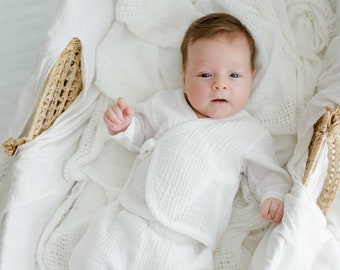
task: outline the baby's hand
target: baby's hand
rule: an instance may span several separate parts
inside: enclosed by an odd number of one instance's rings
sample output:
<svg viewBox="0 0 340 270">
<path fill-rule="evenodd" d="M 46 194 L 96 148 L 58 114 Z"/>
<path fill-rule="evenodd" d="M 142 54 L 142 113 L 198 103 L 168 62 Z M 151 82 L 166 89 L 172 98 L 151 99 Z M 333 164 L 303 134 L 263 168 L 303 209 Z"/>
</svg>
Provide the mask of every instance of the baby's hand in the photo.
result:
<svg viewBox="0 0 340 270">
<path fill-rule="evenodd" d="M 269 198 L 265 200 L 260 207 L 260 213 L 263 219 L 267 220 L 271 220 L 274 223 L 280 223 L 282 219 L 283 215 L 284 207 L 284 202 L 278 199 L 274 198 Z"/>
<path fill-rule="evenodd" d="M 105 111 L 103 119 L 106 124 L 112 135 L 115 135 L 121 132 L 126 130 L 130 124 L 132 120 L 134 113 L 133 109 L 127 105 L 125 99 L 120 97 L 115 104 L 112 105 Z"/>
</svg>

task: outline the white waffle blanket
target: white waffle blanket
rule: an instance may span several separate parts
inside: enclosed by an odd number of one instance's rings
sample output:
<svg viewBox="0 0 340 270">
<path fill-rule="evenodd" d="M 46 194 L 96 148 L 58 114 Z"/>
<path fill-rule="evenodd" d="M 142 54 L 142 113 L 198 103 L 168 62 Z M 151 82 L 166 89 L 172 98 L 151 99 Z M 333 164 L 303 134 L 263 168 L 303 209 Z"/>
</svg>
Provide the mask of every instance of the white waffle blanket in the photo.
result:
<svg viewBox="0 0 340 270">
<path fill-rule="evenodd" d="M 71 39 L 76 35 L 82 42 L 84 90 L 79 98 L 54 124 L 50 129 L 30 143 L 21 147 L 17 155 L 9 161 L 2 156 L 0 196 L 1 218 L 1 241 L 0 268 L 8 270 L 49 269 L 67 269 L 68 260 L 74 246 L 83 234 L 95 212 L 116 197 L 126 178 L 134 156 L 106 138 L 101 115 L 111 100 L 120 96 L 126 96 L 131 103 L 139 101 L 160 89 L 178 89 L 181 83 L 179 45 L 185 30 L 192 21 L 202 15 L 212 12 L 228 12 L 239 18 L 253 33 L 258 48 L 256 66 L 257 72 L 251 101 L 247 108 L 271 132 L 281 166 L 285 164 L 294 151 L 296 142 L 297 126 L 306 125 L 302 130 L 310 130 L 316 114 L 306 113 L 299 123 L 299 117 L 305 106 L 315 93 L 320 73 L 337 74 L 338 70 L 326 66 L 322 69 L 323 55 L 334 35 L 334 25 L 337 1 L 307 0 L 254 1 L 250 0 L 235 1 L 215 0 L 124 0 L 64 0 L 61 5 L 59 12 L 39 53 L 32 76 L 22 94 L 15 122 L 10 131 L 11 136 L 18 138 L 29 119 L 49 70 L 57 57 Z M 287 211 L 283 224 L 266 232 L 267 223 L 258 218 L 256 201 L 247 186 L 246 181 L 242 181 L 230 223 L 215 252 L 216 269 L 259 269 L 308 269 L 312 260 L 319 266 L 324 262 L 333 270 L 335 261 L 331 260 L 339 235 L 337 230 L 330 230 L 329 222 L 334 222 L 338 216 L 327 222 L 320 214 L 302 215 L 303 219 L 296 218 L 305 205 L 313 213 L 317 212 L 313 200 Z M 329 242 L 322 247 L 330 253 L 324 258 L 308 245 L 302 246 L 312 252 L 304 254 L 293 252 L 296 245 L 291 244 L 295 238 L 290 237 L 291 242 L 280 240 L 282 235 L 294 235 L 294 228 L 299 229 L 299 234 L 312 233 L 317 227 Z M 299 143 L 292 159 L 290 170 L 296 181 L 300 181 L 305 160 L 303 157 L 310 139 L 309 132 L 299 134 Z M 317 112 L 321 116 L 321 107 L 329 102 L 340 103 L 334 85 L 339 85 L 339 75 L 329 76 L 334 81 L 321 80 L 319 89 L 333 89 L 332 95 L 317 95 L 315 100 L 320 100 Z M 309 192 L 297 185 L 293 194 L 287 198 L 288 209 L 296 202 L 305 202 Z M 305 221 L 312 227 L 310 231 L 302 230 Z M 336 61 L 327 61 L 328 65 L 335 66 Z M 256 247 L 261 238 L 265 242 Z M 290 260 L 285 259 L 288 253 Z"/>
</svg>

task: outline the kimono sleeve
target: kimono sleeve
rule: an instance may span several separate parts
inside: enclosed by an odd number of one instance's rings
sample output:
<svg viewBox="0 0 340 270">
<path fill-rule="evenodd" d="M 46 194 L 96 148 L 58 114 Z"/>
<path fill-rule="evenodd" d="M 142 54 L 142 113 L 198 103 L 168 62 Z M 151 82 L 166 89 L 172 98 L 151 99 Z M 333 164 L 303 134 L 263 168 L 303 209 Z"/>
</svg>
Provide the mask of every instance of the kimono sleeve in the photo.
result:
<svg viewBox="0 0 340 270">
<path fill-rule="evenodd" d="M 272 197 L 284 201 L 285 196 L 290 190 L 292 186 L 292 179 L 286 170 L 281 167 L 275 154 L 270 134 L 267 132 L 263 132 L 253 141 L 244 154 L 243 159 L 244 172 L 247 176 L 250 187 L 255 196 L 261 203 L 266 199 Z"/>
</svg>

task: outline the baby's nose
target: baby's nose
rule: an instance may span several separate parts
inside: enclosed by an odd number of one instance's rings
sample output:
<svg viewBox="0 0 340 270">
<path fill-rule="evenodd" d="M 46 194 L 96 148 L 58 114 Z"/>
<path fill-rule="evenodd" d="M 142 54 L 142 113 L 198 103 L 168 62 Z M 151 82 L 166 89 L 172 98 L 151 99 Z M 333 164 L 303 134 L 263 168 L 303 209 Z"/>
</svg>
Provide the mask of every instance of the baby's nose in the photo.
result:
<svg viewBox="0 0 340 270">
<path fill-rule="evenodd" d="M 225 81 L 226 80 L 221 79 L 217 79 L 219 80 L 216 80 L 213 86 L 213 89 L 216 90 L 227 90 L 227 85 Z"/>
</svg>

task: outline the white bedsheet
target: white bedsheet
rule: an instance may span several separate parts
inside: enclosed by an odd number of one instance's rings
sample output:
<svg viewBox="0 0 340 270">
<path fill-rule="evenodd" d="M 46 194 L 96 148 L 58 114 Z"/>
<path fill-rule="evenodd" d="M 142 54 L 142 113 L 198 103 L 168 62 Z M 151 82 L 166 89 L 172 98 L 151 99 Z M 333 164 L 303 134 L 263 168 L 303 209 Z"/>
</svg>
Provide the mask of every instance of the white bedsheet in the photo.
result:
<svg viewBox="0 0 340 270">
<path fill-rule="evenodd" d="M 15 112 L 17 108 L 19 97 L 25 85 L 31 74 L 38 51 L 41 44 L 54 17 L 57 7 L 61 1 L 57 0 L 33 0 L 29 1 L 23 0 L 1 0 L 0 5 L 0 76 L 0 141 L 7 139 L 9 126 L 14 117 Z"/>
<path fill-rule="evenodd" d="M 60 269 L 56 265 L 66 265 L 68 256 L 74 243 L 86 227 L 93 212 L 115 196 L 119 190 L 133 156 L 105 139 L 102 130 L 101 113 L 110 100 L 104 94 L 114 98 L 127 90 L 131 99 L 137 101 L 161 87 L 177 88 L 175 81 L 181 74 L 168 65 L 163 68 L 150 61 L 151 70 L 137 70 L 143 65 L 142 58 L 136 58 L 131 52 L 143 49 L 148 60 L 155 60 L 155 55 L 159 56 L 160 63 L 167 63 L 171 60 L 174 66 L 178 64 L 178 42 L 189 21 L 202 14 L 215 11 L 228 11 L 240 17 L 254 33 L 259 48 L 258 71 L 253 101 L 248 106 L 272 133 L 277 146 L 276 150 L 282 164 L 286 163 L 295 146 L 295 138 L 298 116 L 313 94 L 322 65 L 320 54 L 329 41 L 333 29 L 332 12 L 337 2 L 331 1 L 299 1 L 231 1 L 213 0 L 209 1 L 169 0 L 158 1 L 126 0 L 117 1 L 118 6 L 115 11 L 116 1 L 103 0 L 99 6 L 95 0 L 69 0 L 64 2 L 61 11 L 50 28 L 36 60 L 32 74 L 22 93 L 20 105 L 9 134 L 15 137 L 19 136 L 29 118 L 47 72 L 58 55 L 74 35 L 82 40 L 83 53 L 84 91 L 78 100 L 56 122 L 50 130 L 25 147 L 21 148 L 22 153 L 13 158 L 12 172 L 1 185 L 1 214 L 6 216 L 2 223 L 0 268 L 8 270 L 33 269 L 36 265 L 35 249 L 40 238 L 37 258 L 41 269 Z M 62 243 L 65 235 L 70 244 L 62 249 L 59 257 L 53 257 L 53 243 Z M 112 76 L 131 72 L 132 67 L 137 76 L 112 80 Z M 257 243 L 253 243 L 249 254 L 239 254 L 235 260 L 247 261 Z M 239 239 L 247 238 L 247 233 L 235 228 L 225 239 L 233 239 L 237 233 L 245 233 Z M 41 159 L 43 171 L 33 171 L 26 168 L 37 168 L 35 156 Z M 177 8 L 186 22 L 181 24 L 179 18 L 172 20 Z M 54 145 L 58 145 L 62 158 L 49 158 L 55 154 Z M 160 69 L 161 79 L 147 71 Z M 16 242 L 24 242 L 26 247 L 18 251 Z M 52 169 L 48 169 L 51 163 L 60 168 L 57 173 Z M 111 26 L 116 14 L 120 22 Z M 138 39 L 140 47 L 128 42 Z M 121 31 L 123 39 L 117 39 L 117 30 Z M 67 157 L 63 156 L 63 148 L 68 150 Z M 76 143 L 82 134 L 80 147 Z M 89 202 L 94 202 L 93 208 L 88 208 Z M 13 254 L 20 255 L 20 262 Z M 70 190 L 71 196 L 64 196 Z M 96 72 L 96 82 L 92 81 Z M 46 190 L 53 191 L 51 196 Z M 309 142 L 307 137 L 303 145 Z M 30 214 L 39 219 L 30 218 Z M 49 224 L 42 230 L 49 219 Z M 259 224 L 258 229 L 265 224 Z M 302 25 L 308 26 L 303 30 Z"/>
</svg>

